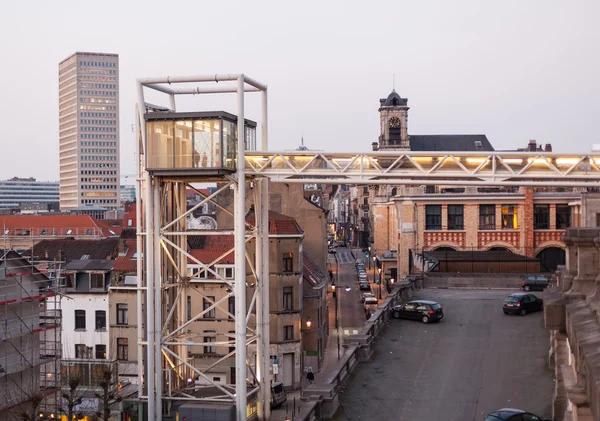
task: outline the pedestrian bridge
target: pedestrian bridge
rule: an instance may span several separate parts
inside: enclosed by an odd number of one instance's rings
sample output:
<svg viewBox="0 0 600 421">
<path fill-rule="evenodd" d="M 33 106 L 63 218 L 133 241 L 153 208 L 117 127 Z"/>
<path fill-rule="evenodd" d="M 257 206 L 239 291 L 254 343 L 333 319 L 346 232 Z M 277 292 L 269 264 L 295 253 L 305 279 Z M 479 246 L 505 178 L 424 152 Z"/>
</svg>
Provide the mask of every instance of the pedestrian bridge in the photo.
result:
<svg viewBox="0 0 600 421">
<path fill-rule="evenodd" d="M 357 153 L 310 151 L 265 152 L 257 151 L 245 151 L 245 170 L 247 176 L 264 176 L 274 181 L 283 182 L 345 184 L 390 184 L 395 183 L 421 185 L 498 185 L 559 186 L 571 187 L 578 186 L 600 186 L 600 154 L 568 154 L 537 152 L 427 152 L 396 151 Z"/>
</svg>

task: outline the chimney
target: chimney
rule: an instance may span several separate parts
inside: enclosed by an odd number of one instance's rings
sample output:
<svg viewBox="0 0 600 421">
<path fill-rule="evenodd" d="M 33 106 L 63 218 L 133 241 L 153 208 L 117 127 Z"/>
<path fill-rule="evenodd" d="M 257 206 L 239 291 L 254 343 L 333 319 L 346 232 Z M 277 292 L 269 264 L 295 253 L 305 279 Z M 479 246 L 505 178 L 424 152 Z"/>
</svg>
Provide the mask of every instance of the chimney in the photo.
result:
<svg viewBox="0 0 600 421">
<path fill-rule="evenodd" d="M 546 144 L 545 147 L 545 152 L 552 152 L 552 145 L 550 144 Z"/>
<path fill-rule="evenodd" d="M 124 256 L 126 253 L 126 243 L 124 238 L 120 238 L 118 244 L 118 255 L 120 256 Z"/>
<path fill-rule="evenodd" d="M 528 149 L 528 151 L 536 151 L 537 148 L 537 144 L 536 140 L 529 140 Z"/>
</svg>

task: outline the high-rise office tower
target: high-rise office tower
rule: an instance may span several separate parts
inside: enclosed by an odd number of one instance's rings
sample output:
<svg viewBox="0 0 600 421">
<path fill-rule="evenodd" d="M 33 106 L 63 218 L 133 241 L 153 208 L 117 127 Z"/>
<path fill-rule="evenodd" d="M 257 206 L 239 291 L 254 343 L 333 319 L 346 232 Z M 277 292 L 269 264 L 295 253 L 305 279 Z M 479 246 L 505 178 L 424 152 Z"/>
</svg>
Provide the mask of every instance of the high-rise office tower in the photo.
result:
<svg viewBox="0 0 600 421">
<path fill-rule="evenodd" d="M 60 152 L 60 207 L 63 211 L 87 205 L 95 205 L 108 208 L 115 208 L 119 206 L 119 70 L 117 54 L 77 52 L 59 63 L 59 130 Z"/>
</svg>

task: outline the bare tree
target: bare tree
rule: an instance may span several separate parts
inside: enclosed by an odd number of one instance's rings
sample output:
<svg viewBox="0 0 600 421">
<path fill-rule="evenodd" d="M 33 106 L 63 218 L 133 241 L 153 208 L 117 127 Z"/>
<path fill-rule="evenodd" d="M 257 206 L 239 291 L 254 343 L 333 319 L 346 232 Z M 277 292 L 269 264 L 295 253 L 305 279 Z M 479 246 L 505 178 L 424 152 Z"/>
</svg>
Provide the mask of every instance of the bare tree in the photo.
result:
<svg viewBox="0 0 600 421">
<path fill-rule="evenodd" d="M 122 401 L 122 397 L 119 395 L 118 386 L 113 380 L 113 372 L 109 369 L 104 369 L 102 377 L 98 384 L 102 390 L 102 393 L 96 393 L 96 397 L 101 400 L 102 408 L 102 412 L 97 412 L 97 416 L 104 421 L 109 421 L 112 406 L 117 403 Z"/>
<path fill-rule="evenodd" d="M 44 399 L 44 395 L 37 393 L 30 395 L 28 400 L 21 405 L 21 409 L 19 414 L 22 421 L 35 421 L 40 419 L 40 406 Z"/>
<path fill-rule="evenodd" d="M 80 384 L 80 378 L 70 378 L 69 381 L 69 391 L 62 393 L 62 398 L 65 405 L 60 407 L 60 411 L 67 415 L 67 420 L 69 421 L 78 420 L 83 418 L 83 414 L 79 412 L 80 413 L 75 413 L 75 406 L 82 404 L 82 398 L 79 394 L 77 390 Z"/>
</svg>

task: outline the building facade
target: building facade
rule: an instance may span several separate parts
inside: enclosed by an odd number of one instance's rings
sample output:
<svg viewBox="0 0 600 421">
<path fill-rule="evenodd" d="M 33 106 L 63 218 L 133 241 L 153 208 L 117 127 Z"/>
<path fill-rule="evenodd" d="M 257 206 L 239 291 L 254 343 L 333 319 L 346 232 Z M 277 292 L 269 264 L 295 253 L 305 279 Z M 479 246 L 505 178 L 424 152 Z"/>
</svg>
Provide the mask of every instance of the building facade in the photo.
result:
<svg viewBox="0 0 600 421">
<path fill-rule="evenodd" d="M 38 181 L 34 178 L 21 178 L 15 177 L 8 180 L 0 181 L 0 210 L 6 210 L 14 212 L 27 213 L 45 212 L 58 210 L 59 196 L 59 182 L 42 182 Z"/>
<path fill-rule="evenodd" d="M 425 251 L 506 251 L 539 260 L 542 270 L 552 271 L 565 262 L 565 246 L 561 239 L 567 228 L 579 225 L 581 218 L 581 189 L 519 188 L 437 186 L 406 187 L 404 186 L 370 186 L 369 213 L 374 253 L 381 254 L 390 251 L 397 251 L 397 275 L 401 277 L 415 271 L 434 270 L 434 264 L 422 256 Z M 393 92 L 385 99 L 381 99 L 379 108 L 381 128 L 379 142 L 373 144 L 373 150 L 445 151 L 495 151 L 485 134 L 408 135 L 408 100 Z M 522 150 L 535 151 L 551 151 L 551 145 L 546 145 L 543 149 L 533 140 Z M 426 157 L 416 157 L 416 161 L 431 159 Z"/>
<path fill-rule="evenodd" d="M 119 186 L 120 182 L 119 169 L 119 63 L 117 54 L 77 52 L 59 63 L 59 131 L 60 153 L 60 208 L 64 211 L 84 205 L 98 205 L 109 208 L 116 208 L 120 206 Z"/>
</svg>

